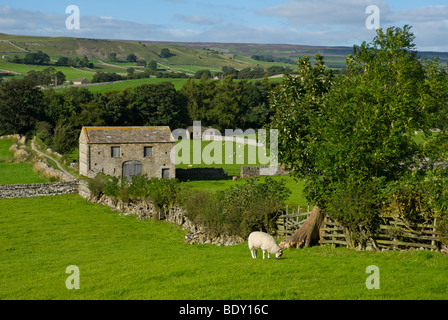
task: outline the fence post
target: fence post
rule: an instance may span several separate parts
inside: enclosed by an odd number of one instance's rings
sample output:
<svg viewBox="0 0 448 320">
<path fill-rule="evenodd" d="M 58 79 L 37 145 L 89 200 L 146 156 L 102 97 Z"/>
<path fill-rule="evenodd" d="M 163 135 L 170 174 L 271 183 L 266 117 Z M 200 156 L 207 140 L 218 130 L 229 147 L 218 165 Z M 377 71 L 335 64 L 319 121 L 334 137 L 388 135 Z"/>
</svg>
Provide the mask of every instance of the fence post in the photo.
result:
<svg viewBox="0 0 448 320">
<path fill-rule="evenodd" d="M 436 233 L 437 217 L 434 217 L 433 228 L 433 238 L 435 237 Z M 436 241 L 433 239 L 431 242 L 432 247 L 433 246 L 436 246 Z"/>
</svg>

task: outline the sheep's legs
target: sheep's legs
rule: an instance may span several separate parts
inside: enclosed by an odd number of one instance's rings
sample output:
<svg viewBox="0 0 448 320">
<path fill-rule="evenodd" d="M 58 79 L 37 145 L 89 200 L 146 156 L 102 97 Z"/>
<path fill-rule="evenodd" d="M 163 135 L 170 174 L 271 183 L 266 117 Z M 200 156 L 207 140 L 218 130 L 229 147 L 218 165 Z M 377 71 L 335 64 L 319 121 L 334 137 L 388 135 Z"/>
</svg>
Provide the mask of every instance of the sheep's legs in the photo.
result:
<svg viewBox="0 0 448 320">
<path fill-rule="evenodd" d="M 255 259 L 256 259 L 257 254 L 257 250 L 252 249 L 251 252 L 252 258 Z"/>
</svg>

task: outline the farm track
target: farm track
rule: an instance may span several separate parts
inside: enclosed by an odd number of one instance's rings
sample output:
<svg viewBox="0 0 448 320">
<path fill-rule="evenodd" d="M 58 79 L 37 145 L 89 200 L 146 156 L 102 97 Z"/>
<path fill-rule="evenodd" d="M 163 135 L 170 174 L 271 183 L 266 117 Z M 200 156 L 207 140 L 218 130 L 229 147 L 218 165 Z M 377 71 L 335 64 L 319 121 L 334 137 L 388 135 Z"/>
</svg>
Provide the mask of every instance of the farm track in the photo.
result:
<svg viewBox="0 0 448 320">
<path fill-rule="evenodd" d="M 64 169 L 56 159 L 40 151 L 36 148 L 34 142 L 34 138 L 31 142 L 31 146 L 32 150 L 36 152 L 36 153 L 49 159 L 56 163 L 56 164 L 61 172 L 62 171 L 69 179 L 69 181 L 74 181 L 78 179 Z"/>
</svg>

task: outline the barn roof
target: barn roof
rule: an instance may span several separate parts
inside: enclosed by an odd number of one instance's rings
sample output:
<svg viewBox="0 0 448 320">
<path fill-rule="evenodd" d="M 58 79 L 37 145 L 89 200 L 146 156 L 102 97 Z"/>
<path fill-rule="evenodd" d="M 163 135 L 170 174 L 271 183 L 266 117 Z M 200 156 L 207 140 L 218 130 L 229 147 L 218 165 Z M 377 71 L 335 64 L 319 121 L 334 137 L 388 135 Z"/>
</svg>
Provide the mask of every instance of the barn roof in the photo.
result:
<svg viewBox="0 0 448 320">
<path fill-rule="evenodd" d="M 86 137 L 88 143 L 97 144 L 115 144 L 138 143 L 172 142 L 174 141 L 172 137 L 170 128 L 168 127 L 158 126 L 160 127 L 83 127 L 83 132 Z"/>
</svg>

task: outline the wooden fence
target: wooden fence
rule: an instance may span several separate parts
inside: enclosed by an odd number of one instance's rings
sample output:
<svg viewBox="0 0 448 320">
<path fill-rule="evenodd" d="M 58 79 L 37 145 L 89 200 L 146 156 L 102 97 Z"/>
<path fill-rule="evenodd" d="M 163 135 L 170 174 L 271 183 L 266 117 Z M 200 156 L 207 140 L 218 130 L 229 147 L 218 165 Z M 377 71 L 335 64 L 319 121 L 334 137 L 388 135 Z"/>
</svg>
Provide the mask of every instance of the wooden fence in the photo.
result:
<svg viewBox="0 0 448 320">
<path fill-rule="evenodd" d="M 436 229 L 437 223 L 437 219 L 435 219 L 431 222 L 426 224 L 419 224 L 411 225 L 402 220 L 389 217 L 383 217 L 384 223 L 380 225 L 379 232 L 373 236 L 379 248 L 385 248 L 399 249 L 404 248 L 421 248 L 435 250 L 439 250 L 440 248 L 441 242 L 437 235 Z"/>
<path fill-rule="evenodd" d="M 278 228 L 277 232 L 280 236 L 284 237 L 289 236 L 299 229 L 311 213 L 308 205 L 306 210 L 298 206 L 297 211 L 293 210 L 292 209 L 292 213 L 289 213 L 288 205 L 286 209 L 286 214 L 280 216 L 277 222 Z"/>
<path fill-rule="evenodd" d="M 340 245 L 349 247 L 345 230 L 336 222 L 332 220 L 327 216 L 324 218 L 324 222 L 321 228 L 321 234 L 319 244 L 329 244 L 333 247 Z"/>
<path fill-rule="evenodd" d="M 380 225 L 377 233 L 373 235 L 366 245 L 378 250 L 385 249 L 397 250 L 415 248 L 420 248 L 434 250 L 440 250 L 441 245 L 441 241 L 438 237 L 436 230 L 437 222 L 437 218 L 429 223 L 412 225 L 398 218 L 386 217 L 381 217 L 384 222 Z M 350 247 L 349 238 L 345 229 L 335 221 L 326 216 L 320 231 L 320 239 L 319 243 L 323 245 L 328 244 L 333 247 L 338 246 L 343 246 Z M 293 210 L 291 214 L 286 209 L 286 214 L 279 217 L 277 234 L 282 237 L 286 237 L 291 235 L 300 228 L 311 213 L 308 206 L 307 210 L 301 210 L 300 206 L 297 211 Z"/>
</svg>

